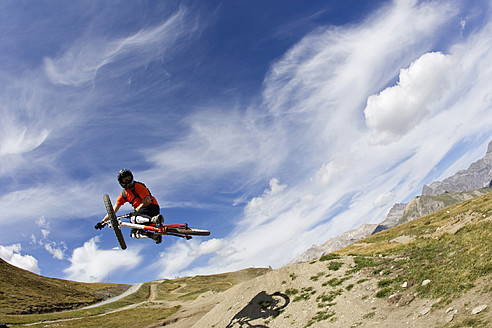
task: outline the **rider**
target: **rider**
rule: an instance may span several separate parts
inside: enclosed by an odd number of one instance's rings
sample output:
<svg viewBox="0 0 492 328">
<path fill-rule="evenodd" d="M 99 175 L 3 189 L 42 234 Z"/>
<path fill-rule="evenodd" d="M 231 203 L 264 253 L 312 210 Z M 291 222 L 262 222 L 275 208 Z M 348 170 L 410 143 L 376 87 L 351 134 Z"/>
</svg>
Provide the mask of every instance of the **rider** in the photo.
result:
<svg viewBox="0 0 492 328">
<path fill-rule="evenodd" d="M 117 199 L 113 208 L 115 213 L 119 210 L 122 205 L 128 202 L 134 207 L 134 211 L 132 211 L 130 218 L 131 223 L 138 224 L 144 224 L 148 223 L 161 224 L 163 223 L 163 217 L 160 213 L 160 208 L 155 197 L 153 197 L 147 187 L 142 183 L 134 180 L 132 172 L 127 169 L 123 169 L 118 172 L 117 178 L 120 184 L 124 189 Z M 133 228 L 132 229 L 130 234 L 132 238 L 140 239 L 143 238 L 152 238 L 158 245 L 162 240 L 162 235 L 147 231 Z M 99 222 L 95 225 L 95 229 L 102 229 L 107 223 L 110 216 L 106 215 L 103 220 Z"/>
</svg>

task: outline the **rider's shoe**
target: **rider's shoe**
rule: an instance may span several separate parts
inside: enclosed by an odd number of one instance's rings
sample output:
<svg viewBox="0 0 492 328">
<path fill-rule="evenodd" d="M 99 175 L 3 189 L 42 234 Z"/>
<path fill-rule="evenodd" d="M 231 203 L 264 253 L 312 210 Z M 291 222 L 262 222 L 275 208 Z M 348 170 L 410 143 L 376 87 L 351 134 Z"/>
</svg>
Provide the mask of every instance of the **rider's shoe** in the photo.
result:
<svg viewBox="0 0 492 328">
<path fill-rule="evenodd" d="M 162 241 L 162 235 L 158 234 L 154 234 L 152 238 L 155 242 L 156 244 L 160 244 Z"/>
<path fill-rule="evenodd" d="M 162 235 L 160 234 L 149 232 L 147 231 L 146 233 L 147 237 L 148 237 L 154 240 L 156 244 L 160 244 L 162 241 Z"/>
<path fill-rule="evenodd" d="M 160 214 L 157 215 L 153 217 L 152 216 L 151 222 L 155 224 L 160 224 L 164 223 L 164 219 L 162 215 Z"/>
</svg>

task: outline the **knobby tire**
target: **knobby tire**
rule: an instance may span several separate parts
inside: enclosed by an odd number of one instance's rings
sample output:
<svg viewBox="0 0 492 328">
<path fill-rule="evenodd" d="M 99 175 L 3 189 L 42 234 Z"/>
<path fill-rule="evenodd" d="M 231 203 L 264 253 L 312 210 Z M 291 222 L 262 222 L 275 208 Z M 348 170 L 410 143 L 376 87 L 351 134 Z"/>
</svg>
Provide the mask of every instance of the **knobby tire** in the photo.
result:
<svg viewBox="0 0 492 328">
<path fill-rule="evenodd" d="M 113 230 L 116 236 L 120 246 L 123 250 L 127 248 L 123 235 L 120 228 L 118 220 L 115 213 L 108 194 L 104 194 L 104 201 L 109 218 L 110 219 Z"/>
</svg>

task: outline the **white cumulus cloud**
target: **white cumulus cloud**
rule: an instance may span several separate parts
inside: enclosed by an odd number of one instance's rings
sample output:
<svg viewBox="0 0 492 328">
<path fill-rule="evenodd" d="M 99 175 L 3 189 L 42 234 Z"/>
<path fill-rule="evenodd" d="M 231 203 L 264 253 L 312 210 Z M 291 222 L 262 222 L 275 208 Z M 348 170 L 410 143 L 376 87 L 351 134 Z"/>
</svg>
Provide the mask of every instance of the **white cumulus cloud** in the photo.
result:
<svg viewBox="0 0 492 328">
<path fill-rule="evenodd" d="M 74 250 L 70 259 L 71 265 L 63 271 L 67 274 L 67 279 L 83 282 L 88 282 L 101 281 L 114 271 L 119 270 L 129 270 L 135 268 L 142 260 L 139 250 L 129 249 L 124 251 L 118 250 L 102 250 L 98 248 L 99 237 L 97 236 L 84 243 L 84 245 Z"/>
<path fill-rule="evenodd" d="M 200 243 L 198 247 L 190 253 L 194 256 L 199 256 L 216 252 L 220 250 L 224 247 L 225 243 L 222 239 L 213 238 L 213 239 L 208 240 Z"/>
<path fill-rule="evenodd" d="M 21 244 L 14 244 L 9 246 L 0 246 L 0 258 L 4 259 L 7 262 L 13 265 L 18 267 L 35 273 L 40 274 L 40 270 L 38 266 L 38 262 L 37 259 L 30 255 L 21 255 Z"/>
<path fill-rule="evenodd" d="M 373 131 L 373 142 L 389 142 L 406 133 L 428 116 L 433 114 L 431 110 L 436 109 L 435 105 L 450 88 L 456 70 L 459 69 L 451 56 L 436 52 L 425 54 L 411 64 L 409 68 L 401 70 L 397 85 L 387 88 L 377 95 L 370 96 L 367 101 L 367 106 L 364 111 L 367 126 Z"/>
</svg>

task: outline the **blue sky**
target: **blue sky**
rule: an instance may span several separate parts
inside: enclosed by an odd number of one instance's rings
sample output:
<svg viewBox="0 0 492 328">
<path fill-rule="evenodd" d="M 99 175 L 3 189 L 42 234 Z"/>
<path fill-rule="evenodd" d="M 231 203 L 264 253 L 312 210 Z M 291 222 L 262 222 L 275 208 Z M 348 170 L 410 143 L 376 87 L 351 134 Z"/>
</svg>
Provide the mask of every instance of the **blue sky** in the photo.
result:
<svg viewBox="0 0 492 328">
<path fill-rule="evenodd" d="M 482 157 L 492 136 L 492 70 L 492 1 L 360 1 L 237 1 L 36 1 L 3 1 L 0 5 L 0 205 L 0 257 L 16 265 L 46 276 L 82 281 L 138 282 L 189 275 L 215 273 L 251 267 L 280 267 L 310 247 L 360 225 L 382 221 L 393 204 L 420 194 L 422 186 L 449 176 Z M 112 230 L 94 231 L 94 224 L 106 214 L 102 197 L 107 192 L 114 201 L 121 191 L 115 177 L 120 168 L 129 168 L 157 197 L 167 222 L 212 230 L 211 237 L 199 237 L 189 241 L 167 238 L 158 246 L 147 240 L 132 240 L 124 230 L 129 249 L 119 251 Z"/>
</svg>

